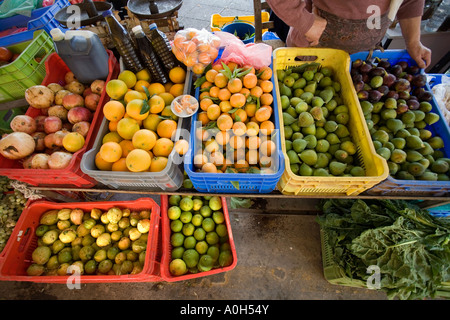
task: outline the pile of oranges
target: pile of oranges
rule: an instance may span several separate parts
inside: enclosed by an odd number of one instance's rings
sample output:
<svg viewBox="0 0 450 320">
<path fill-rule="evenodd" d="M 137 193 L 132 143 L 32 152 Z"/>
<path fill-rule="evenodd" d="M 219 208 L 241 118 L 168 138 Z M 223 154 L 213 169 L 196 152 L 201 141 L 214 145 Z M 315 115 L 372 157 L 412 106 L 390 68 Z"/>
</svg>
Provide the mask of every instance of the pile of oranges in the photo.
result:
<svg viewBox="0 0 450 320">
<path fill-rule="evenodd" d="M 198 119 L 201 123 L 201 127 L 197 127 L 195 133 L 198 148 L 194 151 L 194 166 L 198 172 L 223 173 L 274 173 L 274 167 L 276 163 L 275 125 L 273 121 L 273 96 L 272 69 L 268 66 L 257 70 L 252 66 L 240 66 L 233 62 L 225 63 L 221 62 L 213 65 L 196 84 L 200 90 L 199 100 L 201 109 L 198 114 Z"/>
<path fill-rule="evenodd" d="M 200 31 L 194 28 L 186 28 L 188 29 L 181 30 L 176 33 L 172 44 L 172 51 L 177 59 L 185 64 L 186 66 L 192 68 L 193 73 L 200 75 L 204 72 L 205 68 L 217 58 L 219 52 L 220 38 L 209 32 L 204 29 Z"/>
<path fill-rule="evenodd" d="M 109 131 L 103 136 L 101 147 L 95 158 L 95 164 L 99 170 L 139 172 L 160 172 L 166 167 L 169 155 L 175 147 L 173 140 L 177 129 L 177 122 L 178 118 L 171 110 L 170 104 L 174 98 L 183 94 L 186 71 L 180 67 L 176 67 L 169 72 L 170 82 L 164 85 L 160 83 L 151 83 L 147 73 L 135 74 L 127 70 L 120 73 L 117 79 L 108 82 L 106 90 L 111 100 L 106 103 L 103 108 L 103 113 L 108 122 Z"/>
</svg>

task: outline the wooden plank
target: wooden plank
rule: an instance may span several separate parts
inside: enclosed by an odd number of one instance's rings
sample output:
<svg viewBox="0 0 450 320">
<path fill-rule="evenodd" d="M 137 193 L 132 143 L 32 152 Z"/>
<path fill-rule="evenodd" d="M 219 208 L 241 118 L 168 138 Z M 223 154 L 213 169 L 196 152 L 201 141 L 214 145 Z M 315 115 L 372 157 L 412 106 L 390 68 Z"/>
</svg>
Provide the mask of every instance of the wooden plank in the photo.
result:
<svg viewBox="0 0 450 320">
<path fill-rule="evenodd" d="M 261 4 L 261 0 L 255 0 L 253 1 L 254 5 L 254 11 L 255 31 L 255 43 L 262 42 L 262 22 L 261 11 L 262 9 Z"/>
</svg>

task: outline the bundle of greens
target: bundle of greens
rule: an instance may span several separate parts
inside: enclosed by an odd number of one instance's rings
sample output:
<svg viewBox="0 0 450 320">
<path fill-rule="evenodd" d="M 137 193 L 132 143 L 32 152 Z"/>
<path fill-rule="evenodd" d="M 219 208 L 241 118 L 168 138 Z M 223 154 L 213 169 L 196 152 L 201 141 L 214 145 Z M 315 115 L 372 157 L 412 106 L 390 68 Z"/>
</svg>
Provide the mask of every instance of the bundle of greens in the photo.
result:
<svg viewBox="0 0 450 320">
<path fill-rule="evenodd" d="M 385 291 L 389 299 L 422 299 L 435 297 L 437 291 L 442 284 L 450 281 L 450 217 L 434 217 L 427 211 L 405 201 L 397 200 L 353 200 L 331 199 L 322 201 L 323 215 L 318 216 L 317 220 L 322 229 L 328 236 L 328 245 L 332 248 L 334 262 L 341 267 L 349 278 L 367 281 L 371 274 L 366 272 L 369 266 L 375 266 L 379 267 L 381 278 L 380 289 Z"/>
</svg>

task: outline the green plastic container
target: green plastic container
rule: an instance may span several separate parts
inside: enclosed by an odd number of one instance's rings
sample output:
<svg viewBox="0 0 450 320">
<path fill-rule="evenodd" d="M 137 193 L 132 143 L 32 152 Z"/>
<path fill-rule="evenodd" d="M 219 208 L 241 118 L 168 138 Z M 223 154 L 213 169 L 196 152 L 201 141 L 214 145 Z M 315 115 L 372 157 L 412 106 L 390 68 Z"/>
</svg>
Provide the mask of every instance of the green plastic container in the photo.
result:
<svg viewBox="0 0 450 320">
<path fill-rule="evenodd" d="M 32 39 L 7 46 L 14 53 L 20 53 L 19 58 L 8 64 L 0 67 L 0 103 L 12 101 L 24 98 L 25 90 L 32 86 L 41 84 L 46 74 L 45 65 L 45 61 L 49 55 L 55 51 L 52 38 L 43 30 L 35 31 Z"/>
<path fill-rule="evenodd" d="M 12 131 L 11 127 L 10 129 L 10 124 L 13 118 L 18 115 L 23 115 L 27 112 L 28 106 L 24 106 L 22 107 L 18 107 L 6 110 L 4 110 L 0 111 L 0 134 L 9 133 L 13 132 Z"/>
</svg>

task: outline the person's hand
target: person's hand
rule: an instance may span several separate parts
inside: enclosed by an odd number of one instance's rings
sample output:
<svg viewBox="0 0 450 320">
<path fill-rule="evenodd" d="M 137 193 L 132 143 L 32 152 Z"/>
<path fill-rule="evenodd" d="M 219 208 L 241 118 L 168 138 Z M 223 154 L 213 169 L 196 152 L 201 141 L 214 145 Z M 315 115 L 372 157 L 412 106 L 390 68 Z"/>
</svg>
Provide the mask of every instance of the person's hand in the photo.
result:
<svg viewBox="0 0 450 320">
<path fill-rule="evenodd" d="M 423 45 L 421 42 L 416 42 L 418 43 L 414 43 L 407 46 L 407 50 L 412 59 L 414 59 L 418 66 L 420 68 L 424 69 L 430 65 L 431 61 L 431 50 Z"/>
<path fill-rule="evenodd" d="M 320 37 L 325 29 L 327 24 L 326 20 L 319 16 L 316 8 L 313 8 L 314 20 L 313 24 L 309 30 L 305 33 L 305 37 L 309 43 L 310 46 L 314 46 L 318 45 Z"/>
</svg>

